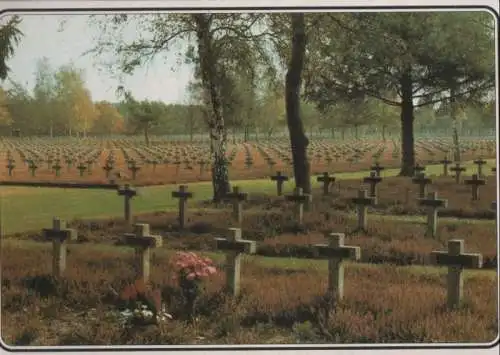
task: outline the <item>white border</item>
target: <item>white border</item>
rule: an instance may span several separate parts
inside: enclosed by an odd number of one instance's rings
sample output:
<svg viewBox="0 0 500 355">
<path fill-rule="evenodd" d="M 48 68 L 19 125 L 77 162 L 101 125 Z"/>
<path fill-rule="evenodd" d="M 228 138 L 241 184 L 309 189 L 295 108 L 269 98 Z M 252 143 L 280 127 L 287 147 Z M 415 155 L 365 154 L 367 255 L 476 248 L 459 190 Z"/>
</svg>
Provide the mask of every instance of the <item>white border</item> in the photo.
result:
<svg viewBox="0 0 500 355">
<path fill-rule="evenodd" d="M 18 0 L 16 1 L 0 1 L 1 9 L 14 8 L 20 10 L 24 9 L 43 8 L 49 9 L 56 8 L 73 8 L 77 9 L 92 8 L 131 8 L 135 7 L 146 8 L 157 8 L 161 7 L 178 8 L 200 8 L 241 7 L 245 8 L 256 7 L 283 7 L 288 6 L 293 7 L 304 6 L 308 7 L 315 6 L 378 6 L 382 7 L 387 6 L 487 6 L 499 12 L 499 2 L 492 0 L 409 0 L 375 0 L 371 1 L 355 0 L 340 0 L 334 1 L 316 0 L 307 2 L 294 0 L 275 0 L 271 6 L 269 0 L 257 0 L 246 2 L 239 0 L 211 0 L 201 1 L 191 0 L 149 1 L 129 1 L 125 0 L 119 1 L 77 1 L 73 0 L 51 1 L 38 1 Z M 395 350 L 401 352 L 415 354 L 441 353 L 448 354 L 498 354 L 499 347 L 488 349 L 451 349 L 439 350 L 426 348 L 429 346 L 434 346 L 438 344 L 393 344 L 394 347 L 405 346 L 419 346 L 420 349 L 404 350 Z M 255 349 L 272 347 L 277 350 L 266 350 L 258 351 L 259 354 L 267 354 L 277 351 L 291 353 L 306 353 L 310 350 L 303 351 L 297 350 L 281 350 L 293 346 L 289 345 L 242 345 L 242 347 Z M 381 347 L 388 348 L 392 344 L 375 344 L 369 346 L 369 350 L 358 350 L 358 352 L 381 353 L 388 350 L 376 349 Z M 168 346 L 168 350 L 191 349 L 195 350 L 201 346 Z M 57 347 L 61 355 L 72 351 L 83 347 Z M 16 350 L 43 349 L 48 350 L 56 348 L 52 347 L 15 347 Z M 237 346 L 203 346 L 203 348 L 226 348 L 230 351 L 236 351 Z M 123 347 L 103 346 L 85 347 L 93 350 L 103 350 Z M 497 85 L 496 89 L 497 99 L 499 96 L 498 79 L 499 67 L 497 55 L 496 62 Z M 499 107 L 497 102 L 496 112 L 497 118 L 496 122 L 497 138 L 499 129 Z M 357 350 L 333 350 L 338 354 L 352 354 Z M 162 349 L 167 350 L 165 346 L 147 346 L 148 349 Z M 208 351 L 189 351 L 189 354 L 203 354 Z M 145 346 L 131 346 L 126 348 L 132 350 L 139 348 L 145 348 Z M 297 348 L 307 348 L 311 345 L 292 345 Z M 499 166 L 499 151 L 497 142 L 497 170 Z M 497 186 L 497 201 L 500 201 L 500 193 L 499 186 Z M 343 347 L 359 347 L 359 345 L 339 345 Z M 497 241 L 497 255 L 500 255 L 499 243 Z M 500 234 L 500 230 L 497 222 L 497 235 Z M 316 345 L 318 350 L 326 346 Z M 456 345 L 447 343 L 441 345 L 445 346 Z M 498 54 L 498 37 L 497 38 L 496 49 Z M 60 352 L 60 349 L 67 349 L 67 352 Z M 498 23 L 495 24 L 498 36 Z M 496 308 L 500 310 L 500 302 Z M 415 8 L 410 11 L 420 11 Z M 1 354 L 6 350 L 0 349 Z M 62 15 L 67 12 L 58 12 Z"/>
</svg>

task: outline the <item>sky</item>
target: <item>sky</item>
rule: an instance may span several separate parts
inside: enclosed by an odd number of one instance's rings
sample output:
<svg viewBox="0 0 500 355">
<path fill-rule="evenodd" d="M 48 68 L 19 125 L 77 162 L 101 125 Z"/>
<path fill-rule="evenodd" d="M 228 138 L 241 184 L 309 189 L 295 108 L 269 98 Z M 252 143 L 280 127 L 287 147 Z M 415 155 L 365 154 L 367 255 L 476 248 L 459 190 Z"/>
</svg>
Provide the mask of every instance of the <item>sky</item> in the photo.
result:
<svg viewBox="0 0 500 355">
<path fill-rule="evenodd" d="M 85 71 L 85 81 L 94 101 L 105 100 L 113 102 L 118 100 L 114 92 L 121 83 L 106 71 L 98 70 L 98 60 L 89 55 L 81 56 L 84 52 L 94 47 L 96 43 L 94 39 L 98 34 L 99 28 L 88 25 L 88 15 L 56 15 L 30 14 L 21 16 L 22 20 L 20 28 L 24 35 L 16 50 L 14 56 L 7 62 L 11 69 L 10 78 L 26 86 L 30 90 L 34 87 L 36 64 L 41 57 L 47 57 L 52 67 L 56 68 L 73 62 L 76 67 Z M 160 100 L 169 103 L 183 103 L 186 99 L 186 87 L 193 75 L 192 68 L 184 64 L 179 66 L 174 55 L 170 60 L 159 59 L 154 61 L 147 68 L 142 68 L 125 79 L 125 87 L 130 90 L 136 99 Z M 135 31 L 132 27 L 126 37 L 136 37 Z M 59 31 L 61 27 L 60 22 L 65 19 L 64 31 Z M 6 19 L 0 19 L 1 24 Z"/>
</svg>

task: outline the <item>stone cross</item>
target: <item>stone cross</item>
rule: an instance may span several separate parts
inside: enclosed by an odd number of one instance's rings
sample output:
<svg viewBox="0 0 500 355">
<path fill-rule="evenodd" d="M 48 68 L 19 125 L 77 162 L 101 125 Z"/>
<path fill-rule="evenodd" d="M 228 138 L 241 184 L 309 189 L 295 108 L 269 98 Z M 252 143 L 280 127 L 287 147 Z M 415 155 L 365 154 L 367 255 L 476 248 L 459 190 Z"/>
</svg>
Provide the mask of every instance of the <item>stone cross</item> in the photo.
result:
<svg viewBox="0 0 500 355">
<path fill-rule="evenodd" d="M 463 295 L 463 268 L 482 268 L 482 255 L 480 254 L 464 253 L 464 240 L 448 240 L 448 251 L 433 251 L 431 254 L 431 262 L 436 265 L 448 266 L 447 285 L 447 304 L 450 309 L 455 309 L 460 305 Z"/>
<path fill-rule="evenodd" d="M 127 168 L 132 172 L 132 179 L 135 180 L 137 175 L 137 172 L 141 169 L 140 167 L 136 165 L 135 161 L 132 161 L 131 165 Z"/>
<path fill-rule="evenodd" d="M 109 178 L 109 175 L 110 173 L 113 169 L 114 168 L 112 164 L 111 165 L 109 161 L 106 161 L 105 165 L 101 168 L 105 171 L 106 177 L 107 178 Z"/>
<path fill-rule="evenodd" d="M 428 235 L 434 238 L 436 236 L 437 230 L 438 214 L 437 210 L 440 208 L 447 208 L 447 200 L 437 198 L 437 192 L 430 192 L 426 198 L 419 198 L 419 205 L 426 207 L 428 211 L 427 218 L 427 235 Z"/>
<path fill-rule="evenodd" d="M 52 240 L 53 246 L 52 272 L 54 277 L 58 278 L 62 277 L 65 271 L 66 267 L 67 243 L 68 240 L 77 240 L 77 232 L 72 229 L 67 229 L 66 222 L 57 218 L 53 218 L 53 224 L 51 229 L 43 229 L 42 233 L 46 239 Z"/>
<path fill-rule="evenodd" d="M 231 201 L 232 201 L 233 207 L 233 217 L 240 226 L 242 222 L 242 203 L 248 199 L 248 194 L 246 193 L 240 192 L 240 190 L 238 186 L 234 186 L 233 189 L 232 193 L 227 193 L 225 198 Z"/>
<path fill-rule="evenodd" d="M 34 161 L 30 161 L 28 167 L 29 171 L 30 170 L 32 177 L 34 177 L 37 169 L 38 169 L 38 167 Z"/>
<path fill-rule="evenodd" d="M 70 171 L 73 161 L 74 161 L 73 158 L 72 158 L 68 156 L 65 160 L 67 165 L 67 171 Z"/>
<path fill-rule="evenodd" d="M 52 167 L 52 168 L 55 172 L 56 177 L 57 176 L 60 176 L 60 170 L 62 169 L 62 165 L 61 167 L 59 160 L 56 160 L 55 164 Z"/>
<path fill-rule="evenodd" d="M 372 171 L 371 173 L 370 171 L 370 176 L 363 179 L 363 182 L 369 184 L 370 188 L 370 191 L 369 196 L 373 199 L 373 203 L 376 204 L 377 202 L 377 194 L 376 185 L 382 181 L 382 177 L 376 176 L 376 172 Z"/>
<path fill-rule="evenodd" d="M 178 191 L 173 191 L 172 193 L 172 197 L 174 198 L 178 198 L 179 200 L 179 212 L 178 216 L 180 228 L 184 230 L 186 219 L 186 204 L 188 199 L 193 197 L 193 193 L 189 192 L 187 192 L 187 186 L 185 185 L 180 185 Z"/>
<path fill-rule="evenodd" d="M 367 191 L 361 188 L 358 192 L 358 197 L 352 198 L 352 202 L 357 205 L 358 225 L 358 230 L 367 231 L 367 207 L 374 204 L 374 201 L 372 197 L 369 197 Z"/>
<path fill-rule="evenodd" d="M 254 241 L 242 239 L 241 229 L 237 228 L 228 228 L 229 234 L 227 238 L 215 238 L 215 249 L 218 250 L 226 251 L 226 283 L 228 291 L 234 296 L 238 296 L 240 292 L 240 281 L 241 269 L 240 271 L 241 257 L 241 253 L 254 254 L 256 251 L 256 242 Z"/>
<path fill-rule="evenodd" d="M 123 188 L 119 188 L 118 191 L 118 195 L 120 196 L 124 196 L 124 217 L 128 224 L 129 223 L 131 222 L 131 199 L 137 195 L 137 191 L 127 183 Z"/>
<path fill-rule="evenodd" d="M 276 181 L 277 187 L 277 195 L 280 196 L 282 195 L 282 190 L 283 184 L 284 182 L 289 180 L 289 178 L 285 175 L 281 175 L 283 174 L 279 171 L 278 171 L 275 176 L 272 176 L 270 177 L 272 181 Z"/>
<path fill-rule="evenodd" d="M 385 167 L 380 166 L 379 162 L 376 162 L 372 167 L 371 165 L 370 170 L 374 171 L 376 177 L 380 177 L 380 176 L 381 171 L 385 170 Z"/>
<path fill-rule="evenodd" d="M 451 171 L 455 172 L 455 180 L 458 185 L 460 182 L 460 177 L 461 173 L 466 171 L 466 168 L 461 166 L 460 163 L 457 162 L 454 167 L 450 168 L 450 172 Z"/>
<path fill-rule="evenodd" d="M 150 228 L 149 224 L 134 224 L 134 233 L 128 233 L 124 234 L 125 244 L 135 248 L 135 254 L 136 256 L 135 265 L 138 278 L 143 280 L 145 284 L 149 282 L 151 271 L 151 249 L 153 248 L 162 246 L 162 237 L 157 235 L 150 235 Z"/>
<path fill-rule="evenodd" d="M 414 175 L 417 175 L 425 171 L 426 169 L 425 167 L 421 166 L 418 164 L 414 167 Z"/>
<path fill-rule="evenodd" d="M 448 176 L 448 165 L 452 163 L 446 156 L 443 160 L 439 161 L 442 165 L 443 163 L 443 174 L 445 177 Z"/>
<path fill-rule="evenodd" d="M 80 177 L 83 177 L 84 171 L 88 168 L 82 163 L 84 162 L 80 162 L 80 163 L 77 167 L 78 171 L 79 169 Z"/>
<path fill-rule="evenodd" d="M 482 166 L 486 164 L 487 164 L 487 162 L 481 158 L 478 159 L 473 161 L 474 164 L 477 165 L 477 169 L 478 175 L 479 177 L 483 177 Z"/>
<path fill-rule="evenodd" d="M 426 189 L 427 185 L 432 183 L 432 179 L 425 177 L 425 173 L 418 173 L 412 180 L 413 183 L 418 185 L 419 187 L 419 198 L 423 199 L 424 197 L 425 199 Z"/>
<path fill-rule="evenodd" d="M 303 205 L 307 203 L 311 198 L 311 195 L 307 194 L 303 194 L 303 192 L 302 188 L 298 187 L 297 186 L 294 190 L 294 194 L 285 196 L 286 200 L 289 201 L 294 202 L 296 207 L 295 210 L 295 218 L 299 225 L 303 223 L 303 212 L 304 210 Z"/>
<path fill-rule="evenodd" d="M 325 196 L 329 194 L 329 190 L 331 183 L 334 183 L 336 179 L 334 176 L 329 176 L 328 172 L 324 172 L 322 175 L 317 177 L 317 181 L 323 183 L 323 193 Z"/>
<path fill-rule="evenodd" d="M 14 160 L 10 159 L 9 158 L 8 163 L 6 167 L 7 167 L 9 176 L 12 176 L 12 172 L 15 167 Z"/>
<path fill-rule="evenodd" d="M 471 185 L 472 187 L 472 200 L 475 201 L 479 200 L 479 186 L 483 185 L 487 182 L 483 179 L 479 179 L 478 174 L 473 174 L 471 180 L 465 180 L 465 184 L 467 185 Z"/>
<path fill-rule="evenodd" d="M 318 244 L 314 246 L 317 253 L 320 258 L 328 258 L 328 269 L 329 273 L 328 282 L 328 293 L 335 295 L 337 300 L 342 300 L 344 295 L 344 268 L 343 261 L 346 259 L 359 260 L 361 252 L 359 247 L 345 246 L 344 243 L 345 235 L 342 233 L 330 233 L 325 237 L 329 240 L 329 244 Z"/>
</svg>

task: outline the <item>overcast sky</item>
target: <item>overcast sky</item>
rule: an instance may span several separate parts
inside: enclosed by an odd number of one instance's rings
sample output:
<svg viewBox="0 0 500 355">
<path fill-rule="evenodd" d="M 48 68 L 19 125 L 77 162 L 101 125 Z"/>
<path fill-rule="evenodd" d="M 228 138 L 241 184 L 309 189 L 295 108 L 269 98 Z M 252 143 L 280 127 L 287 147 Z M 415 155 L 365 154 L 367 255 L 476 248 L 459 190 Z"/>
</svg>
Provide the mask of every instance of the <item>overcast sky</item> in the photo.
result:
<svg viewBox="0 0 500 355">
<path fill-rule="evenodd" d="M 76 67 L 85 70 L 85 79 L 95 101 L 100 100 L 116 101 L 115 90 L 119 84 L 118 80 L 111 77 L 111 75 L 96 68 L 97 61 L 90 56 L 81 55 L 96 44 L 93 40 L 99 28 L 89 26 L 87 15 L 75 15 L 71 16 L 30 14 L 22 16 L 22 23 L 20 28 L 25 35 L 19 45 L 14 56 L 8 63 L 11 69 L 10 77 L 15 81 L 26 84 L 31 91 L 34 84 L 37 59 L 47 56 L 53 68 L 73 62 Z M 150 65 L 148 69 L 142 69 L 126 79 L 125 84 L 137 99 L 161 100 L 167 102 L 181 102 L 186 99 L 185 94 L 185 88 L 192 76 L 192 69 L 185 65 L 178 66 L 174 58 L 166 61 L 157 60 Z M 60 32 L 60 22 L 63 18 L 68 20 L 64 27 L 64 31 Z M 133 28 L 130 35 L 134 35 Z M 171 70 L 175 66 L 175 72 Z"/>
</svg>

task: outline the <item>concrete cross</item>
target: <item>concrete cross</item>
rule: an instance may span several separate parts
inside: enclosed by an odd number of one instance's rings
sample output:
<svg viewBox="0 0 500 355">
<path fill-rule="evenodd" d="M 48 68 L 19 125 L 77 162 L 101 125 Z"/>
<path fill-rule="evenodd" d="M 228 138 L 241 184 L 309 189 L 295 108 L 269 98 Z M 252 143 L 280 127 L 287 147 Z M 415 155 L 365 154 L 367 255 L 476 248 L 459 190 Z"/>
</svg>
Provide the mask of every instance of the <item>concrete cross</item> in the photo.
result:
<svg viewBox="0 0 500 355">
<path fill-rule="evenodd" d="M 184 229 L 186 222 L 186 210 L 187 200 L 193 197 L 193 193 L 189 192 L 187 192 L 187 186 L 185 185 L 180 185 L 178 191 L 173 191 L 172 193 L 172 197 L 174 198 L 178 198 L 179 200 L 179 212 L 178 216 L 180 228 Z"/>
<path fill-rule="evenodd" d="M 344 243 L 345 235 L 342 233 L 330 233 L 325 236 L 329 242 L 328 244 L 318 244 L 314 246 L 315 250 L 319 258 L 328 258 L 328 270 L 329 274 L 328 281 L 328 292 L 334 295 L 336 300 L 342 300 L 344 295 L 344 269 L 343 260 L 359 260 L 360 258 L 361 252 L 359 247 L 345 246 Z"/>
<path fill-rule="evenodd" d="M 153 248 L 162 246 L 162 237 L 157 235 L 150 235 L 150 228 L 149 224 L 134 224 L 134 233 L 128 233 L 124 234 L 125 244 L 135 248 L 135 257 L 136 255 L 135 265 L 137 277 L 147 283 L 149 282 L 151 271 L 151 249 Z"/>
<path fill-rule="evenodd" d="M 471 185 L 472 187 L 472 200 L 475 201 L 479 200 L 479 187 L 486 184 L 486 182 L 484 179 L 480 179 L 477 174 L 473 174 L 471 180 L 465 180 L 465 184 L 467 185 Z"/>
<path fill-rule="evenodd" d="M 276 175 L 270 177 L 272 181 L 276 181 L 277 187 L 277 195 L 280 196 L 282 195 L 282 190 L 283 184 L 284 182 L 289 180 L 289 179 L 286 175 L 282 175 L 282 174 L 279 170 L 276 174 Z"/>
<path fill-rule="evenodd" d="M 333 176 L 329 176 L 329 174 L 328 172 L 324 172 L 322 175 L 317 177 L 317 181 L 323 183 L 323 195 L 328 195 L 331 184 L 335 182 L 336 178 Z"/>
<path fill-rule="evenodd" d="M 47 228 L 42 230 L 42 233 L 45 239 L 52 240 L 53 245 L 52 266 L 52 272 L 54 277 L 58 278 L 62 277 L 65 271 L 66 267 L 67 243 L 68 240 L 77 240 L 77 232 L 72 229 L 68 229 L 65 221 L 54 217 L 52 228 L 50 229 Z"/>
<path fill-rule="evenodd" d="M 241 260 L 241 253 L 252 254 L 256 253 L 256 242 L 254 241 L 242 239 L 241 229 L 237 228 L 229 228 L 228 230 L 229 234 L 227 238 L 215 238 L 215 249 L 217 250 L 226 251 L 226 283 L 228 291 L 234 296 L 238 296 L 240 292 Z"/>
<path fill-rule="evenodd" d="M 478 254 L 464 253 L 464 240 L 448 240 L 448 252 L 438 251 L 433 251 L 431 254 L 431 262 L 436 265 L 444 266 L 448 266 L 447 285 L 447 305 L 449 309 L 456 309 L 460 304 L 463 297 L 463 268 L 482 268 L 482 255 Z"/>
<path fill-rule="evenodd" d="M 137 191 L 132 187 L 128 184 L 125 184 L 123 188 L 119 188 L 118 191 L 118 195 L 124 197 L 124 217 L 128 224 L 129 223 L 131 222 L 131 199 L 137 195 Z"/>
<path fill-rule="evenodd" d="M 234 186 L 232 191 L 231 193 L 227 193 L 225 197 L 226 199 L 231 201 L 233 205 L 233 217 L 238 224 L 241 225 L 243 217 L 242 216 L 242 203 L 248 199 L 248 194 L 246 193 L 240 192 L 240 190 L 238 186 Z"/>
<path fill-rule="evenodd" d="M 425 173 L 418 173 L 412 180 L 413 183 L 418 185 L 419 187 L 419 198 L 425 198 L 427 185 L 432 183 L 432 179 L 425 177 Z"/>
<path fill-rule="evenodd" d="M 436 236 L 437 230 L 438 214 L 437 210 L 440 208 L 447 208 L 447 200 L 437 198 L 437 192 L 430 192 L 426 198 L 421 198 L 418 200 L 420 206 L 426 207 L 428 211 L 427 218 L 427 235 L 428 235 L 434 238 Z"/>
</svg>

